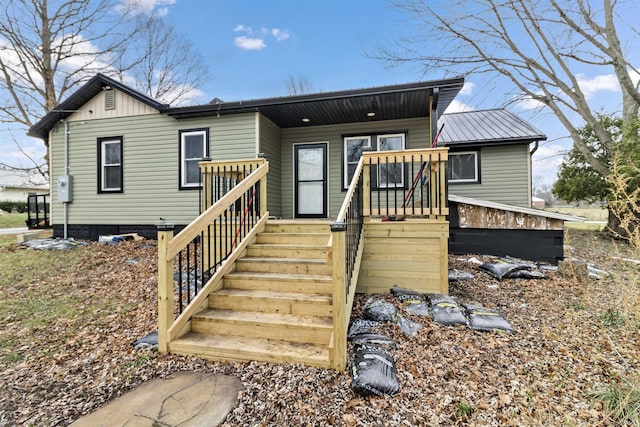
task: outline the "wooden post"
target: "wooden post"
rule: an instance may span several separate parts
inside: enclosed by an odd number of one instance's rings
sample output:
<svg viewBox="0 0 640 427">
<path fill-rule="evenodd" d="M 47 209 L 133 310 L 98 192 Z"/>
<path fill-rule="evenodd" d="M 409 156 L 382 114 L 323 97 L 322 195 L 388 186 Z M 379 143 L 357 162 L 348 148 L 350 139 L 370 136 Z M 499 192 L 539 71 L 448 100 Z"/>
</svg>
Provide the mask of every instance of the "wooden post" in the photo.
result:
<svg viewBox="0 0 640 427">
<path fill-rule="evenodd" d="M 167 244 L 173 237 L 173 232 L 174 228 L 173 224 L 162 224 L 158 226 L 158 353 L 167 353 L 169 344 L 168 335 L 168 330 L 173 322 L 173 258 L 168 259 L 167 254 Z"/>
<path fill-rule="evenodd" d="M 363 166 L 362 170 L 363 178 L 363 189 L 362 187 L 363 195 L 363 203 L 362 210 L 364 216 L 371 216 L 371 179 L 371 170 L 370 166 L 367 161 L 369 159 L 363 159 Z"/>
<path fill-rule="evenodd" d="M 333 368 L 342 371 L 346 369 L 347 333 L 346 304 L 345 271 L 345 239 L 346 223 L 342 222 L 335 222 L 331 224 L 332 240 L 333 287 L 333 335 L 334 353 Z"/>
<path fill-rule="evenodd" d="M 260 205 L 260 211 L 259 213 L 261 218 L 266 214 L 267 210 L 267 175 L 266 175 L 259 181 L 260 191 L 259 197 Z"/>
</svg>

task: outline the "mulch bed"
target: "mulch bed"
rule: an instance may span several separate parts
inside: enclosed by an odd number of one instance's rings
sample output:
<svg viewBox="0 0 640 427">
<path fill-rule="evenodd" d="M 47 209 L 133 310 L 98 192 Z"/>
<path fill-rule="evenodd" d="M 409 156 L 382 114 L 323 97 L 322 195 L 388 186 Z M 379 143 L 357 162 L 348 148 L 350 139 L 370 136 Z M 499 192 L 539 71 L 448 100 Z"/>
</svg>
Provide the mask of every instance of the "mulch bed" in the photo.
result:
<svg viewBox="0 0 640 427">
<path fill-rule="evenodd" d="M 29 328 L 10 318 L 4 319 L 0 339 L 6 342 L 0 362 L 0 425 L 66 425 L 150 378 L 165 377 L 179 371 L 205 371 L 239 376 L 245 388 L 235 409 L 227 416 L 224 426 L 336 425 L 341 426 L 380 425 L 480 425 L 484 426 L 561 425 L 611 425 L 601 403 L 592 396 L 593 392 L 621 378 L 637 378 L 640 369 L 637 318 L 626 312 L 624 324 L 608 325 L 602 320 L 608 309 L 619 303 L 616 287 L 640 276 L 620 261 L 612 260 L 597 246 L 573 251 L 576 256 L 597 262 L 600 268 L 616 273 L 612 276 L 579 284 L 550 273 L 547 280 L 510 279 L 499 282 L 465 260 L 472 256 L 450 256 L 450 266 L 474 273 L 475 280 L 451 284 L 449 293 L 464 301 L 499 310 L 512 325 L 515 333 L 474 331 L 462 326 L 443 326 L 424 316 L 402 315 L 425 326 L 414 337 L 408 338 L 395 323 L 384 323 L 380 329 L 399 345 L 393 352 L 398 371 L 399 393 L 390 397 L 361 397 L 353 392 L 349 373 L 298 366 L 261 363 L 216 363 L 193 358 L 159 354 L 149 349 L 133 350 L 132 342 L 156 329 L 156 248 L 139 242 L 125 242 L 112 246 L 92 244 L 76 251 L 90 251 L 90 256 L 80 256 L 76 268 L 33 283 L 12 284 L 10 291 L 26 299 L 37 289 L 47 288 L 52 295 L 63 293 L 81 305 L 73 314 L 59 317 L 45 325 Z M 369 295 L 356 295 L 353 317 L 360 316 Z M 376 297 L 400 306 L 397 299 L 389 294 Z M 21 355 L 17 361 L 6 357 L 9 352 Z"/>
</svg>

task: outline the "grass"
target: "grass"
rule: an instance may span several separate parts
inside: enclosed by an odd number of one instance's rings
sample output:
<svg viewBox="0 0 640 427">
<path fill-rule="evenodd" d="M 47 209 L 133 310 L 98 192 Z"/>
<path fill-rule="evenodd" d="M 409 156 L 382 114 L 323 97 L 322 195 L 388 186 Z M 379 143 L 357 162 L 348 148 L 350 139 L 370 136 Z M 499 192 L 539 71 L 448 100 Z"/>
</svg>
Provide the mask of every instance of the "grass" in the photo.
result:
<svg viewBox="0 0 640 427">
<path fill-rule="evenodd" d="M 26 225 L 27 213 L 8 213 L 6 214 L 0 214 L 0 228 L 12 228 L 25 227 Z"/>
<path fill-rule="evenodd" d="M 584 217 L 588 221 L 607 221 L 608 215 L 608 210 L 605 208 L 590 208 L 568 207 L 549 207 L 544 210 L 565 214 Z"/>
<path fill-rule="evenodd" d="M 640 426 L 640 385 L 636 384 L 617 383 L 613 382 L 608 386 L 594 393 L 594 397 L 603 403 L 605 409 L 609 412 L 610 416 L 615 423 L 620 426 Z"/>
</svg>

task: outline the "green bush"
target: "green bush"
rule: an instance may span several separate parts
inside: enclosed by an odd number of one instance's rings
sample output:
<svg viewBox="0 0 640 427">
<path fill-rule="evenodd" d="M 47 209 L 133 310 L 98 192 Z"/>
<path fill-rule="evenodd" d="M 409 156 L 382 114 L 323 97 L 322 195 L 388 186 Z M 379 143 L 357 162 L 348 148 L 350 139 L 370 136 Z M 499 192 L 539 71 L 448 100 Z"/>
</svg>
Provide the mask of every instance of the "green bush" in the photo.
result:
<svg viewBox="0 0 640 427">
<path fill-rule="evenodd" d="M 0 201 L 0 210 L 10 213 L 23 213 L 27 212 L 27 202 L 4 201 Z"/>
</svg>

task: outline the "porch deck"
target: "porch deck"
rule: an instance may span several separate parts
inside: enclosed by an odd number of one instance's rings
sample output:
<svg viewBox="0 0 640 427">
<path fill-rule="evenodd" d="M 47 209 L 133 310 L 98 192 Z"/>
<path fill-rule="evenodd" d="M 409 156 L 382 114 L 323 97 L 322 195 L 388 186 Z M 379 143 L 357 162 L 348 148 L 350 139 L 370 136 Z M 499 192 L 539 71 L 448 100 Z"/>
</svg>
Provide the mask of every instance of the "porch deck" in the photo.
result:
<svg viewBox="0 0 640 427">
<path fill-rule="evenodd" d="M 202 162 L 204 213 L 174 238 L 169 225 L 159 231 L 159 350 L 217 360 L 259 360 L 280 363 L 298 363 L 342 370 L 346 365 L 346 333 L 355 292 L 386 292 L 394 285 L 430 292 L 448 293 L 447 262 L 446 179 L 444 173 L 446 149 L 407 152 L 364 153 L 336 220 L 272 220 L 266 210 L 266 180 L 269 164 L 262 158 L 241 163 Z M 407 187 L 372 186 L 372 170 L 376 181 L 380 179 L 380 171 L 394 169 L 405 175 L 415 176 L 412 200 L 406 197 Z"/>
</svg>

